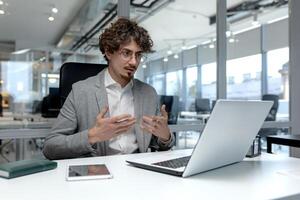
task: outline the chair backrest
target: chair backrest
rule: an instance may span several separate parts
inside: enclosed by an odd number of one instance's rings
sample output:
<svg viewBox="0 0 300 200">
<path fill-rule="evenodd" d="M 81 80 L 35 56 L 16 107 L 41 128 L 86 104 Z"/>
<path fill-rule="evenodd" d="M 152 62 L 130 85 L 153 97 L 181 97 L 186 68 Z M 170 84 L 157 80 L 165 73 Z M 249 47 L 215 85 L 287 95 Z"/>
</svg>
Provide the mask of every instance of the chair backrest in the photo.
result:
<svg viewBox="0 0 300 200">
<path fill-rule="evenodd" d="M 265 121 L 275 121 L 276 119 L 276 115 L 278 110 L 279 104 L 279 96 L 274 94 L 265 94 L 262 96 L 262 100 L 272 101 L 274 102 L 272 107 Z"/>
<path fill-rule="evenodd" d="M 210 106 L 210 99 L 204 98 L 196 98 L 195 101 L 195 110 L 196 112 L 205 113 L 209 113 L 211 111 Z"/>
<path fill-rule="evenodd" d="M 166 110 L 168 113 L 168 124 L 177 124 L 178 112 L 179 101 L 179 97 L 177 96 L 159 95 L 160 106 L 164 104 L 165 104 L 166 108 Z"/>
<path fill-rule="evenodd" d="M 97 74 L 108 66 L 109 65 L 103 64 L 97 64 L 81 63 L 67 62 L 69 63 L 64 63 L 60 69 L 60 77 L 59 86 L 60 102 L 61 106 L 62 106 L 66 99 L 72 88 L 72 84 L 81 80 L 83 80 L 89 77 L 97 75 Z"/>
</svg>

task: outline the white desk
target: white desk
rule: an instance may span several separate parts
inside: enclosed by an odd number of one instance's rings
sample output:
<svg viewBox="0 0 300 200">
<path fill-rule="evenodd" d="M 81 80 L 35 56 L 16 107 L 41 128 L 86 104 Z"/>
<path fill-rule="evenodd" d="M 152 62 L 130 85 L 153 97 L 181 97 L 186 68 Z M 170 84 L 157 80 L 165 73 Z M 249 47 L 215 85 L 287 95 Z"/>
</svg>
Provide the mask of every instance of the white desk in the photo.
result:
<svg viewBox="0 0 300 200">
<path fill-rule="evenodd" d="M 18 200 L 37 200 L 70 199 L 75 200 L 94 199 L 143 200 L 168 199 L 172 200 L 179 199 L 237 199 L 242 200 L 249 199 L 253 200 L 264 199 L 300 199 L 300 178 L 283 175 L 279 173 L 288 170 L 300 170 L 300 159 L 283 157 L 278 155 L 265 154 L 258 158 L 245 161 L 240 163 L 197 175 L 187 178 L 182 178 L 141 169 L 130 166 L 125 163 L 126 157 L 139 156 L 144 157 L 146 154 L 136 154 L 132 155 L 115 156 L 65 160 L 58 161 L 58 168 L 53 170 L 8 180 L 0 178 L 0 195 L 1 199 Z M 104 180 L 97 180 L 66 182 L 65 177 L 67 164 L 73 164 L 94 163 L 106 163 L 115 178 Z"/>
</svg>

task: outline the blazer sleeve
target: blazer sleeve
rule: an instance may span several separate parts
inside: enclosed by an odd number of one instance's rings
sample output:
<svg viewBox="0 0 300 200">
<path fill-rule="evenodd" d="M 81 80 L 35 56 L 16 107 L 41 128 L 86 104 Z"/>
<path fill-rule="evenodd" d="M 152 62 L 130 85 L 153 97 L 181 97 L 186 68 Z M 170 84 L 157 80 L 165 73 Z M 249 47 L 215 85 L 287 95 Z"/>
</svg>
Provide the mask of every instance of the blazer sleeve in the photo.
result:
<svg viewBox="0 0 300 200">
<path fill-rule="evenodd" d="M 77 132 L 77 118 L 76 111 L 74 94 L 73 89 L 68 96 L 51 130 L 51 134 L 46 138 L 43 149 L 43 153 L 47 159 L 62 159 L 79 157 L 84 156 L 91 153 L 95 151 L 89 143 L 88 140 L 88 130 L 80 131 L 82 132 Z"/>
</svg>

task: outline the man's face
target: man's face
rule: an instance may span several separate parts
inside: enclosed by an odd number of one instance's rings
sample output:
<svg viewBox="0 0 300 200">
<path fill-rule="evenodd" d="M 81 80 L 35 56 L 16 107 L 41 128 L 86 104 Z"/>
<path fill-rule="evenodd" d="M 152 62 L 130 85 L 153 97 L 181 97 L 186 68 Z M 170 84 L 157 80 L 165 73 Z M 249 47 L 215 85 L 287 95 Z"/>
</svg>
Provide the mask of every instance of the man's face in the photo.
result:
<svg viewBox="0 0 300 200">
<path fill-rule="evenodd" d="M 117 79 L 118 80 L 127 82 L 131 80 L 133 78 L 134 74 L 136 71 L 140 62 L 142 55 L 142 51 L 140 47 L 138 46 L 134 40 L 131 40 L 131 42 L 125 45 L 121 45 L 119 50 L 111 54 L 110 53 L 106 53 L 106 55 L 109 61 L 110 72 L 111 72 L 112 77 Z"/>
</svg>

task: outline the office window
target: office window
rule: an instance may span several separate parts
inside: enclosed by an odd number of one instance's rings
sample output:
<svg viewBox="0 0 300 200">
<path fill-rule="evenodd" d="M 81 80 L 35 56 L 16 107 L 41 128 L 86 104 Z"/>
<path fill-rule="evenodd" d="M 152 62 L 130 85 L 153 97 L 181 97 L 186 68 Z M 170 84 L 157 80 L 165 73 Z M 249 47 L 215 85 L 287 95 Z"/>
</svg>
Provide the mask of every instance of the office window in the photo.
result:
<svg viewBox="0 0 300 200">
<path fill-rule="evenodd" d="M 188 109 L 190 110 L 194 110 L 190 107 L 195 104 L 193 104 L 195 100 L 197 91 L 197 87 L 196 82 L 197 84 L 197 78 L 198 68 L 196 67 L 191 67 L 186 69 L 186 79 L 187 85 L 186 83 L 187 91 L 187 100 L 186 104 Z"/>
<path fill-rule="evenodd" d="M 272 94 L 276 94 L 279 95 L 279 105 L 276 117 L 276 120 L 281 121 L 288 121 L 289 119 L 289 78 L 288 80 L 289 75 L 288 71 L 289 65 L 288 66 L 289 56 L 289 48 L 287 47 L 270 51 L 267 55 L 267 61 L 268 67 L 267 66 L 268 80 L 267 78 L 268 85 L 268 93 Z"/>
<path fill-rule="evenodd" d="M 289 97 L 288 92 L 289 88 L 288 73 L 289 50 L 287 46 L 287 48 L 283 48 L 275 50 L 268 52 L 267 57 L 267 62 L 268 68 L 267 66 L 268 80 L 268 93 L 280 95 L 282 99 L 288 99 Z"/>
<path fill-rule="evenodd" d="M 258 55 L 249 56 L 241 58 L 230 60 L 227 61 L 227 99 L 260 99 L 261 97 L 261 55 L 257 54 Z M 234 83 L 231 81 L 234 80 Z"/>
<path fill-rule="evenodd" d="M 25 113 L 32 112 L 32 102 L 41 100 L 41 95 L 37 91 L 33 91 L 33 78 L 32 74 L 33 68 L 33 62 L 9 61 L 0 63 L 1 69 L 1 73 L 2 89 L 1 93 L 3 97 L 4 103 L 3 107 L 11 112 L 18 113 Z"/>
<path fill-rule="evenodd" d="M 165 75 L 163 74 L 158 74 L 160 75 L 156 75 L 152 76 L 152 83 L 151 83 L 152 85 L 155 89 L 158 95 L 160 95 L 164 94 L 164 87 Z"/>
<path fill-rule="evenodd" d="M 169 95 L 175 95 L 179 96 L 179 99 L 182 100 L 182 94 L 183 96 L 182 89 L 182 81 L 183 71 L 181 70 L 177 70 L 179 71 L 169 72 L 166 75 L 166 94 Z"/>
<path fill-rule="evenodd" d="M 201 84 L 202 94 L 202 98 L 207 98 L 212 99 L 210 100 L 216 99 L 216 63 L 208 63 L 210 64 L 205 64 L 201 66 L 201 78 L 202 82 Z"/>
</svg>

